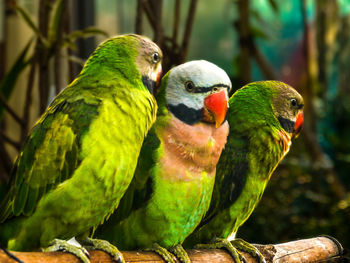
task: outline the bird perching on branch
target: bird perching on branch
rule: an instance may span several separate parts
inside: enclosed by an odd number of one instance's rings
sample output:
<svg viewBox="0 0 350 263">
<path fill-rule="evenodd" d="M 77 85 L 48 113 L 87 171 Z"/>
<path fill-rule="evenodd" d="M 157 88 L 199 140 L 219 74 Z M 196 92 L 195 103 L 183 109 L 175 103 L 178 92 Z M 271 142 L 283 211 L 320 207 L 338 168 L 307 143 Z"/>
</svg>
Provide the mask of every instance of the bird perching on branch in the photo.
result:
<svg viewBox="0 0 350 263">
<path fill-rule="evenodd" d="M 108 240 L 122 250 L 145 249 L 154 251 L 161 255 L 165 261 L 175 263 L 174 255 L 182 262 L 191 262 L 181 245 L 185 238 L 195 229 L 208 209 L 215 179 L 215 170 L 228 133 L 228 125 L 225 119 L 228 103 L 228 94 L 231 84 L 229 77 L 222 69 L 213 64 L 206 61 L 201 60 L 188 62 L 173 68 L 163 78 L 159 94 L 156 96 L 159 108 L 156 121 L 144 142 L 134 177 L 118 208 L 108 221 L 96 231 L 97 237 Z"/>
<path fill-rule="evenodd" d="M 215 185 L 209 211 L 195 231 L 185 240 L 184 244 L 187 248 L 200 243 L 209 244 L 198 247 L 225 248 L 231 253 L 236 262 L 240 262 L 243 258 L 236 248 L 259 257 L 264 262 L 262 255 L 250 244 L 240 239 L 235 238 L 237 230 L 248 218 L 260 200 L 267 184 L 275 168 L 288 152 L 293 138 L 297 137 L 302 127 L 303 121 L 303 99 L 299 93 L 287 84 L 277 81 L 262 81 L 251 83 L 236 91 L 229 101 L 228 122 L 230 127 L 228 139 L 217 166 Z"/>
<path fill-rule="evenodd" d="M 123 258 L 117 249 L 104 242 L 84 238 L 90 229 L 98 226 L 114 211 L 132 179 L 143 140 L 155 120 L 157 105 L 154 97 L 155 83 L 160 81 L 162 53 L 158 46 L 147 38 L 137 35 L 125 35 L 112 38 L 102 43 L 89 58 L 78 77 L 56 97 L 30 133 L 17 159 L 12 173 L 8 192 L 0 206 L 0 242 L 7 245 L 7 249 L 28 251 L 52 245 L 48 250 L 65 250 L 73 253 L 85 262 L 89 262 L 85 249 L 78 245 L 72 245 L 63 240 L 78 237 L 90 246 L 107 251 L 117 259 Z"/>
</svg>

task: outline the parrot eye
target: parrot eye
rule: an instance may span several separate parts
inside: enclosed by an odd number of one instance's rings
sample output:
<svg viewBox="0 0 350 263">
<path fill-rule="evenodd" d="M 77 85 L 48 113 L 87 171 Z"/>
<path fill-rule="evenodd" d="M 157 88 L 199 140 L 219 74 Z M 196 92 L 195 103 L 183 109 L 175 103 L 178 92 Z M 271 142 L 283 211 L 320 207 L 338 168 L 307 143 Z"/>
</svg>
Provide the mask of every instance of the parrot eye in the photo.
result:
<svg viewBox="0 0 350 263">
<path fill-rule="evenodd" d="M 158 52 L 156 52 L 152 54 L 152 59 L 154 63 L 158 63 L 160 60 L 160 56 Z"/>
<path fill-rule="evenodd" d="M 290 100 L 291 102 L 292 107 L 296 107 L 297 105 L 297 100 L 293 98 L 293 99 Z"/>
<path fill-rule="evenodd" d="M 185 87 L 188 92 L 193 92 L 195 86 L 193 82 L 192 81 L 188 81 L 185 83 Z"/>
</svg>

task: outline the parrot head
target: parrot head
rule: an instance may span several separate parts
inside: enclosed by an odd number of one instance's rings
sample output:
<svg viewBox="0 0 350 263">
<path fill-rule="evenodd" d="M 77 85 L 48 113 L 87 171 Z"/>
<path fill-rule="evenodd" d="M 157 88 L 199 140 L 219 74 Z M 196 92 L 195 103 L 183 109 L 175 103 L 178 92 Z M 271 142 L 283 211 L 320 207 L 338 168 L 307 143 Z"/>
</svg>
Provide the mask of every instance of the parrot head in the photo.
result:
<svg viewBox="0 0 350 263">
<path fill-rule="evenodd" d="M 217 129 L 225 121 L 228 105 L 228 93 L 231 88 L 231 82 L 224 70 L 209 62 L 202 60 L 198 60 L 185 63 L 173 68 L 163 77 L 161 90 L 165 93 L 165 100 L 166 108 L 177 118 L 183 122 L 191 125 L 200 122 L 214 124 Z"/>
<path fill-rule="evenodd" d="M 84 66 L 81 75 L 88 75 L 91 73 L 96 74 L 96 71 L 102 74 L 107 71 L 116 73 L 127 79 L 132 83 L 140 79 L 146 88 L 154 95 L 160 81 L 162 70 L 161 61 L 162 63 L 162 52 L 156 44 L 146 37 L 134 34 L 127 34 L 114 37 L 102 42 L 90 57 Z"/>
<path fill-rule="evenodd" d="M 272 81 L 275 85 L 276 94 L 273 98 L 273 106 L 275 114 L 279 122 L 283 129 L 291 135 L 292 139 L 297 137 L 300 133 L 304 120 L 303 116 L 303 112 L 304 102 L 302 96 L 294 89 L 288 85 L 282 82 Z"/>
<path fill-rule="evenodd" d="M 139 45 L 138 54 L 136 61 L 137 66 L 141 74 L 143 83 L 149 90 L 154 95 L 157 91 L 157 87 L 159 86 L 162 73 L 162 68 L 161 64 L 163 55 L 161 50 L 156 44 L 146 37 L 134 34 L 128 35 L 129 36 L 135 38 Z"/>
<path fill-rule="evenodd" d="M 229 101 L 230 109 L 229 117 L 230 130 L 232 127 L 232 132 L 247 132 L 251 129 L 259 129 L 263 125 L 274 126 L 288 134 L 290 139 L 296 138 L 300 132 L 304 121 L 303 114 L 303 110 L 304 104 L 302 96 L 294 89 L 290 86 L 280 81 L 256 81 L 248 84 L 235 92 Z"/>
</svg>

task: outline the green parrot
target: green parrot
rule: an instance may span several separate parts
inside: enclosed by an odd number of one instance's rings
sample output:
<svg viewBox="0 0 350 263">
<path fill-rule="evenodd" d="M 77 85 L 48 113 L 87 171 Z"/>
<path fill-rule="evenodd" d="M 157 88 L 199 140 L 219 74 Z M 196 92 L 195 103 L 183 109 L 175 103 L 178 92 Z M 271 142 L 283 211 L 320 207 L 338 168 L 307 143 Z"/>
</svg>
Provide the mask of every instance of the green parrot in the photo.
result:
<svg viewBox="0 0 350 263">
<path fill-rule="evenodd" d="M 241 262 L 243 258 L 236 248 L 246 251 L 259 258 L 261 262 L 265 260 L 255 247 L 240 239 L 235 239 L 236 231 L 248 218 L 258 203 L 273 172 L 279 163 L 288 152 L 291 145 L 291 140 L 299 134 L 303 123 L 303 100 L 300 94 L 285 83 L 277 81 L 262 81 L 248 84 L 236 92 L 229 100 L 228 120 L 230 128 L 226 146 L 221 155 L 217 167 L 214 189 L 209 211 L 194 232 L 184 242 L 184 247 L 192 247 L 196 244 L 204 243 L 197 248 L 227 248 L 237 263 Z"/>
<path fill-rule="evenodd" d="M 74 253 L 85 262 L 89 262 L 84 247 L 72 246 L 62 239 L 79 237 L 87 244 L 101 250 L 103 245 L 92 239 L 84 239 L 89 230 L 98 226 L 115 210 L 132 179 L 144 138 L 156 118 L 157 104 L 153 94 L 156 84 L 160 80 L 162 53 L 158 46 L 147 38 L 136 35 L 122 35 L 107 40 L 99 45 L 87 61 L 78 77 L 64 90 L 57 96 L 31 131 L 14 165 L 8 191 L 0 206 L 0 242 L 12 250 L 28 251 L 52 245 L 48 250 L 64 250 Z M 115 260 L 123 259 L 118 251 L 112 249 L 111 254 L 117 253 Z"/>
<path fill-rule="evenodd" d="M 105 239 L 123 250 L 146 249 L 157 252 L 168 262 L 174 262 L 174 253 L 181 262 L 190 262 L 189 257 L 182 247 L 181 243 L 196 227 L 208 209 L 215 179 L 215 168 L 226 141 L 229 127 L 225 119 L 228 101 L 228 91 L 231 87 L 230 79 L 224 71 L 212 63 L 202 60 L 188 62 L 173 68 L 163 77 L 160 91 L 156 98 L 159 106 L 156 121 L 144 142 L 134 177 L 118 208 L 108 221 L 98 228 L 95 233 L 97 237 Z"/>
</svg>

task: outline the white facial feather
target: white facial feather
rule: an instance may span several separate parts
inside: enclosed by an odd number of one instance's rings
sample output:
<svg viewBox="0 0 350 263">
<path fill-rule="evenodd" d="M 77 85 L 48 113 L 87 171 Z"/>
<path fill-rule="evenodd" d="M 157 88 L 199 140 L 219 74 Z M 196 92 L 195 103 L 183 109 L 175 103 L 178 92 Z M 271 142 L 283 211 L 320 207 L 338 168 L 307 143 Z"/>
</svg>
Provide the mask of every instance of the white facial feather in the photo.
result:
<svg viewBox="0 0 350 263">
<path fill-rule="evenodd" d="M 187 91 L 184 84 L 188 81 L 192 81 L 196 87 L 211 87 L 220 84 L 226 85 L 231 88 L 231 82 L 226 72 L 214 64 L 204 60 L 198 60 L 194 61 L 188 62 L 173 68 L 169 75 L 166 91 L 166 98 L 167 104 L 175 106 L 181 104 L 183 104 L 190 108 L 198 110 L 203 108 L 204 98 L 211 92 L 203 93 L 192 93 Z"/>
</svg>

